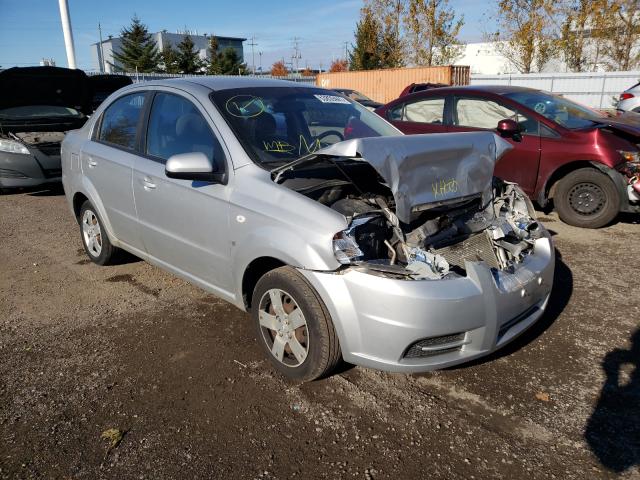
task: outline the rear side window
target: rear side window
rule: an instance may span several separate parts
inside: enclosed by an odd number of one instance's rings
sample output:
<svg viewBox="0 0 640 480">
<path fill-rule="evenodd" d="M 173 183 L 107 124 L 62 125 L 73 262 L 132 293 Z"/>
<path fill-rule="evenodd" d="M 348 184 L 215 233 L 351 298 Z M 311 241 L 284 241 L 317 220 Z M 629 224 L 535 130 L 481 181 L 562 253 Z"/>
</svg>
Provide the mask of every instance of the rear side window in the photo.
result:
<svg viewBox="0 0 640 480">
<path fill-rule="evenodd" d="M 145 100 L 145 93 L 138 93 L 124 96 L 112 103 L 105 111 L 102 118 L 98 139 L 103 142 L 119 146 L 128 149 L 134 150 L 136 145 L 136 134 Z"/>
<path fill-rule="evenodd" d="M 166 93 L 157 93 L 154 98 L 151 110 L 147 132 L 146 153 L 154 157 L 165 160 L 176 154 L 199 152 L 204 153 L 209 159 L 214 167 L 221 168 L 223 156 L 221 147 L 203 116 L 191 101 L 177 95 Z"/>
<path fill-rule="evenodd" d="M 444 118 L 444 113 L 445 99 L 441 97 L 430 98 L 418 100 L 414 102 L 400 105 L 397 106 L 389 112 L 389 119 L 393 121 L 399 121 L 419 123 L 439 124 L 443 124 Z"/>
</svg>

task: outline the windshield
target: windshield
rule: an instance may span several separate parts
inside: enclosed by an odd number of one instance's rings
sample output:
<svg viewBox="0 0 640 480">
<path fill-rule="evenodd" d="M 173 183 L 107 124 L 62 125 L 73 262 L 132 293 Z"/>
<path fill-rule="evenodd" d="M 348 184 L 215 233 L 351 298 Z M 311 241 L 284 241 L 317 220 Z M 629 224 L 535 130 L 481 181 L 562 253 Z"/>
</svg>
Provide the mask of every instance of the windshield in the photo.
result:
<svg viewBox="0 0 640 480">
<path fill-rule="evenodd" d="M 362 101 L 372 101 L 371 99 L 357 91 L 344 91 L 343 94 L 348 97 L 354 100 L 359 102 Z"/>
<path fill-rule="evenodd" d="M 217 91 L 211 94 L 212 99 L 231 127 L 249 155 L 257 163 L 270 169 L 282 164 L 287 163 L 343 140 L 358 138 L 380 136 L 394 136 L 402 134 L 380 117 L 358 104 L 343 97 L 323 89 L 303 87 L 284 87 L 241 88 Z"/>
<path fill-rule="evenodd" d="M 27 120 L 30 119 L 48 117 L 79 118 L 83 117 L 83 114 L 72 108 L 58 106 L 36 105 L 24 106 L 0 109 L 0 118 L 23 119 Z"/>
<path fill-rule="evenodd" d="M 569 129 L 577 129 L 591 127 L 595 124 L 603 121 L 606 115 L 562 97 L 538 91 L 521 91 L 507 94 L 505 96 L 519 103 L 524 105 L 551 120 Z"/>
</svg>

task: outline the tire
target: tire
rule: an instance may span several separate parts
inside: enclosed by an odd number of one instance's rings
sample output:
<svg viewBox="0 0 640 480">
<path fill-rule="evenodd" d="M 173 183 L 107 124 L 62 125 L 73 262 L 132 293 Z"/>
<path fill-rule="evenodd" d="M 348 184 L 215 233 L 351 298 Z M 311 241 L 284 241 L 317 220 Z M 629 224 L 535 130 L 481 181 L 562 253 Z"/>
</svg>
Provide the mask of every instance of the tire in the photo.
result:
<svg viewBox="0 0 640 480">
<path fill-rule="evenodd" d="M 291 267 L 280 267 L 269 272 L 260 278 L 252 294 L 251 315 L 255 326 L 257 340 L 276 369 L 287 378 L 299 382 L 307 382 L 326 376 L 337 366 L 341 359 L 340 345 L 334 326 L 326 307 L 315 290 L 301 274 Z"/>
<path fill-rule="evenodd" d="M 92 262 L 101 265 L 107 265 L 111 263 L 118 249 L 112 245 L 104 228 L 102 221 L 93 205 L 88 200 L 83 203 L 80 212 L 79 220 L 81 237 L 84 249 Z"/>
<path fill-rule="evenodd" d="M 611 223 L 619 212 L 620 202 L 620 195 L 613 181 L 604 173 L 592 168 L 583 168 L 571 172 L 559 181 L 554 197 L 554 205 L 561 220 L 570 225 L 585 228 L 599 228 Z"/>
</svg>

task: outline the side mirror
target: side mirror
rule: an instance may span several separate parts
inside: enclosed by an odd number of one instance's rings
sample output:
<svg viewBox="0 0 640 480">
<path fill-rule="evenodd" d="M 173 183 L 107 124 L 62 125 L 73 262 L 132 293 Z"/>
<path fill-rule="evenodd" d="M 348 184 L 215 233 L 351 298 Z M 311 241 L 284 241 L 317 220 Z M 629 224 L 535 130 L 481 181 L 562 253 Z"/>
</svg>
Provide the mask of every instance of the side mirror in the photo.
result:
<svg viewBox="0 0 640 480">
<path fill-rule="evenodd" d="M 515 141 L 521 141 L 522 139 L 520 128 L 516 121 L 509 119 L 503 119 L 498 122 L 497 129 L 498 133 L 503 137 L 511 138 Z"/>
<path fill-rule="evenodd" d="M 165 173 L 167 177 L 177 179 L 203 181 L 226 184 L 226 173 L 214 172 L 212 164 L 204 153 L 198 152 L 191 152 L 189 153 L 177 154 L 170 157 L 167 161 L 165 167 Z"/>
</svg>

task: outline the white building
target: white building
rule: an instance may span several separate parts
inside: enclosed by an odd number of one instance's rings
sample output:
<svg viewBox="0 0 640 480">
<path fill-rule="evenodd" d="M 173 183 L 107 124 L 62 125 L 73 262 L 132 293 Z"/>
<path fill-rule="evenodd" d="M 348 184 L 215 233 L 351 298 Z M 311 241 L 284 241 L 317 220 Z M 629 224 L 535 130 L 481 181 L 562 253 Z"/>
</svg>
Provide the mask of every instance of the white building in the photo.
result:
<svg viewBox="0 0 640 480">
<path fill-rule="evenodd" d="M 91 49 L 92 61 L 95 66 L 96 70 L 110 73 L 114 70 L 114 66 L 117 68 L 121 66 L 114 57 L 114 54 L 120 51 L 122 44 L 121 38 L 117 37 L 113 37 L 91 45 Z M 175 48 L 183 39 L 187 33 L 189 34 L 192 40 L 200 58 L 204 60 L 210 56 L 208 52 L 210 39 L 210 35 L 195 35 L 187 32 L 186 33 L 171 33 L 164 31 L 151 34 L 151 37 L 155 42 L 160 53 L 167 45 Z M 232 37 L 216 36 L 218 44 L 218 51 L 221 52 L 228 48 L 233 48 L 236 52 L 241 62 L 244 62 L 243 42 L 247 39 L 236 37 Z M 103 69 L 100 68 L 102 63 Z"/>
</svg>

